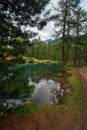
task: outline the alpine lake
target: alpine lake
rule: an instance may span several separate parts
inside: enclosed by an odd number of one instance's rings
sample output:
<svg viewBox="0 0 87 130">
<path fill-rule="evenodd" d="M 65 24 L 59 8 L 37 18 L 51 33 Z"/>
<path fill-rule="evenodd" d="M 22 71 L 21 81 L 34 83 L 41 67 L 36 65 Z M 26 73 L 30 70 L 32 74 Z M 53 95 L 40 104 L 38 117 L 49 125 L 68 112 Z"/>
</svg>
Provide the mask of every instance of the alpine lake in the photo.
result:
<svg viewBox="0 0 87 130">
<path fill-rule="evenodd" d="M 66 82 L 66 86 L 64 89 L 64 84 L 61 83 L 59 79 L 63 78 L 62 77 L 60 73 L 61 73 L 61 65 L 57 64 L 27 64 L 29 65 L 17 66 L 13 66 L 8 68 L 8 69 L 3 67 L 0 71 L 1 71 L 0 76 L 0 106 L 6 107 L 8 110 L 11 109 L 18 107 L 18 106 L 26 104 L 31 103 L 37 106 L 39 106 L 50 103 L 55 104 L 59 104 L 64 98 L 66 94 L 70 92 L 70 89 L 68 84 Z M 66 73 L 65 76 L 66 78 Z"/>
</svg>

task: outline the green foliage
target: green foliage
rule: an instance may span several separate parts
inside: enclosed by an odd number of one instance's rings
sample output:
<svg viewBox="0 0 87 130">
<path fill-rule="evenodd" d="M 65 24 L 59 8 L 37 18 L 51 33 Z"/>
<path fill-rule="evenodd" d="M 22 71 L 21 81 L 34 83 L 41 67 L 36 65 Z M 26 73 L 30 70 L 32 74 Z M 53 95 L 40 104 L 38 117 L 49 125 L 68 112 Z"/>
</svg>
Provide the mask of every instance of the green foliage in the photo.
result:
<svg viewBox="0 0 87 130">
<path fill-rule="evenodd" d="M 1 83 L 0 90 L 0 98 L 4 98 L 2 97 L 9 98 L 17 98 L 21 96 L 19 95 L 26 94 L 26 96 L 30 96 L 31 94 L 34 90 L 35 86 L 33 85 L 29 85 L 29 82 L 26 76 L 25 77 L 22 69 L 18 69 L 20 70 L 16 70 L 10 71 L 6 70 L 6 72 L 4 69 L 4 73 L 2 70 L 2 74 L 0 76 L 0 85 Z"/>
<path fill-rule="evenodd" d="M 26 31 L 22 32 L 21 27 L 21 25 L 25 25 L 27 24 L 31 26 L 35 26 L 37 22 L 39 25 L 40 19 L 40 17 L 36 17 L 36 20 L 32 19 L 32 16 L 36 16 L 34 15 L 41 13 L 42 10 L 49 1 L 49 0 L 44 1 L 38 0 L 31 0 L 23 1 L 25 0 L 20 1 L 16 1 L 12 0 L 13 1 L 6 0 L 4 1 L 0 1 L 0 34 L 0 61 L 6 61 L 8 57 L 16 57 L 14 62 L 14 58 L 12 59 L 14 63 L 15 61 L 16 63 L 17 57 L 22 56 L 28 55 L 29 42 L 29 38 L 35 35 L 37 35 L 30 31 L 28 34 Z M 24 60 L 19 59 L 19 62 Z M 4 49 L 5 47 L 6 49 L 6 50 Z M 39 19 L 39 23 L 38 21 Z"/>
<path fill-rule="evenodd" d="M 59 60 L 60 56 L 60 54 L 59 56 L 60 51 L 58 51 L 53 43 L 49 43 L 47 44 L 40 41 L 39 40 L 39 44 L 37 43 L 29 48 L 29 56 L 32 57 L 33 57 L 40 60 L 51 60 L 49 61 L 53 60 L 57 60 L 55 61 Z"/>
<path fill-rule="evenodd" d="M 7 107 L 2 107 L 4 106 L 0 105 L 0 117 L 6 118 L 7 114 Z"/>
<path fill-rule="evenodd" d="M 30 57 L 29 59 L 29 63 L 34 63 L 34 59 Z"/>
</svg>

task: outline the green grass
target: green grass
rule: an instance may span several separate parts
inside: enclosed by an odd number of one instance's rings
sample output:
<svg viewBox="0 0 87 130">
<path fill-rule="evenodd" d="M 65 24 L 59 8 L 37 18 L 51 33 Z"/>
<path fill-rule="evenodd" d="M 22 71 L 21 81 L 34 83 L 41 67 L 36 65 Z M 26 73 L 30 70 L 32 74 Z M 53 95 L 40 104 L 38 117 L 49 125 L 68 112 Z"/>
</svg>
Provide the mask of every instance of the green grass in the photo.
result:
<svg viewBox="0 0 87 130">
<path fill-rule="evenodd" d="M 44 60 L 46 59 L 42 60 L 32 57 L 29 57 L 25 56 L 21 57 L 21 58 L 20 62 L 17 62 L 16 63 L 17 57 L 10 56 L 6 58 L 9 63 L 12 62 L 13 64 L 17 63 L 16 64 L 20 63 L 18 64 L 22 64 L 21 62 L 24 61 L 23 64 L 24 64 L 35 63 L 35 64 L 38 63 L 49 63 L 47 62 L 54 63 L 60 63 L 58 61 L 50 60 Z"/>
<path fill-rule="evenodd" d="M 69 77 L 68 81 L 71 87 L 71 92 L 66 96 L 66 100 L 64 104 L 59 105 L 59 107 L 66 110 L 75 117 L 76 115 L 80 115 L 80 114 L 83 109 L 82 105 L 83 107 L 84 97 L 82 83 L 82 81 L 74 74 L 73 73 L 71 77 Z"/>
</svg>

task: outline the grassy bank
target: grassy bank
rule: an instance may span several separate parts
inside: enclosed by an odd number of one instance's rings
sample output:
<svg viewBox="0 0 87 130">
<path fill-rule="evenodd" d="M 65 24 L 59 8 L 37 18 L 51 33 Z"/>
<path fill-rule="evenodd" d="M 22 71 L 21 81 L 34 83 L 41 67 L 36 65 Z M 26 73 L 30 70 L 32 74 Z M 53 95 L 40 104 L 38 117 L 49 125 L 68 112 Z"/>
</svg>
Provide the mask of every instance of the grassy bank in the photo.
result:
<svg viewBox="0 0 87 130">
<path fill-rule="evenodd" d="M 40 109 L 44 110 L 50 107 L 51 108 L 53 109 L 54 108 L 67 110 L 68 112 L 76 115 L 77 112 L 78 116 L 82 110 L 82 107 L 81 107 L 84 100 L 84 96 L 83 91 L 82 82 L 78 77 L 78 76 L 71 71 L 72 72 L 69 72 L 73 74 L 67 79 L 70 85 L 70 92 L 66 97 L 65 102 L 63 104 L 57 105 L 51 104 L 45 105 L 39 108 Z M 37 110 L 39 109 L 34 109 L 34 105 L 32 108 L 29 108 L 31 110 L 29 111 L 28 111 L 28 108 L 28 106 L 27 108 L 28 113 L 29 112 L 30 112 L 31 113 L 33 108 L 33 110 Z M 24 107 L 25 111 L 26 113 L 26 110 Z"/>
<path fill-rule="evenodd" d="M 56 105 L 54 104 L 49 104 L 39 107 L 37 107 L 33 105 L 28 104 L 24 106 L 21 106 L 12 112 L 16 113 L 14 114 L 29 114 L 40 111 L 46 112 L 47 111 L 54 111 L 54 114 L 57 110 L 57 112 L 59 111 L 63 112 L 61 111 L 65 111 L 70 115 L 74 117 L 79 116 L 80 116 L 80 115 L 83 110 L 83 109 L 82 105 L 83 107 L 84 97 L 82 83 L 82 82 L 75 73 L 74 74 L 73 71 L 69 72 L 69 73 L 73 74 L 69 77 L 67 78 L 69 79 L 67 79 L 70 85 L 70 93 L 66 96 L 65 101 L 63 104 Z"/>
<path fill-rule="evenodd" d="M 68 79 L 68 83 L 69 81 L 71 91 L 70 92 L 67 96 L 66 99 L 65 103 L 59 106 L 59 107 L 64 109 L 67 110 L 67 111 L 69 115 L 70 116 L 76 118 L 77 117 L 81 117 L 81 115 L 83 111 L 84 96 L 83 87 L 83 83 L 82 82 L 76 73 L 77 72 L 74 73 L 72 69 L 70 73 L 72 74 Z"/>
</svg>

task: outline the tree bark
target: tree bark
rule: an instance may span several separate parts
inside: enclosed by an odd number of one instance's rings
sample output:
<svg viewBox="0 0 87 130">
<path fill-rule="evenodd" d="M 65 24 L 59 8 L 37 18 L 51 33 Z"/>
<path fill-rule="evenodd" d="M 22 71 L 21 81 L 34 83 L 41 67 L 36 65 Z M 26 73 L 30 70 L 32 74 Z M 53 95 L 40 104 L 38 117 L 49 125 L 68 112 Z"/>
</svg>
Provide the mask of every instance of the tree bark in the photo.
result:
<svg viewBox="0 0 87 130">
<path fill-rule="evenodd" d="M 77 23 L 76 27 L 77 25 L 76 30 L 76 40 L 75 45 L 74 58 L 74 65 L 76 66 L 78 59 L 78 47 L 79 35 L 79 15 L 77 18 Z"/>
<path fill-rule="evenodd" d="M 66 27 L 67 15 L 67 9 L 68 11 L 67 2 L 69 1 L 66 0 L 66 2 L 65 13 L 64 20 L 63 31 L 62 44 L 62 69 L 64 69 L 65 63 L 65 35 Z"/>
</svg>

